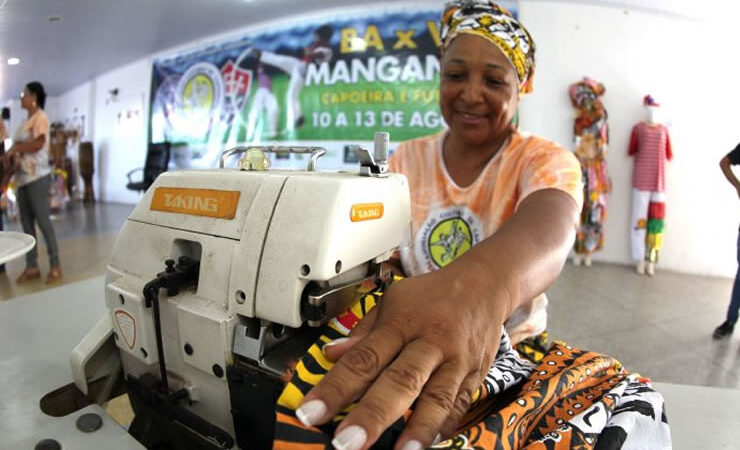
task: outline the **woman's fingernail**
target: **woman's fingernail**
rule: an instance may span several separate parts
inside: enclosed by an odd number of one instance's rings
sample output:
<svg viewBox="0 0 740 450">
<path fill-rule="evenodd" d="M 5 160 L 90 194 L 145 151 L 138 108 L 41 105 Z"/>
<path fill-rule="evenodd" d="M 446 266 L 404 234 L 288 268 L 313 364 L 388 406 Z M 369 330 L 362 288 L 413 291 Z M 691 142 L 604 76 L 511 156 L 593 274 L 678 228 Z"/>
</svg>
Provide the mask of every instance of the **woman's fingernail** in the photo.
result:
<svg viewBox="0 0 740 450">
<path fill-rule="evenodd" d="M 320 421 L 322 417 L 326 414 L 327 408 L 324 402 L 320 400 L 312 400 L 300 406 L 296 411 L 296 415 L 301 422 L 306 426 L 312 426 Z"/>
<path fill-rule="evenodd" d="M 351 425 L 344 429 L 338 434 L 335 437 L 332 441 L 332 445 L 338 450 L 357 450 L 363 447 L 367 439 L 366 431 L 362 427 L 355 425 Z"/>
<path fill-rule="evenodd" d="M 406 442 L 403 446 L 401 450 L 423 450 L 423 446 L 422 445 L 419 441 L 415 440 L 411 440 Z"/>
<path fill-rule="evenodd" d="M 435 437 L 435 438 L 432 443 L 432 445 L 434 445 L 439 444 L 442 440 L 442 438 L 440 434 L 437 434 Z"/>
<path fill-rule="evenodd" d="M 344 343 L 348 341 L 350 339 L 345 337 L 346 338 L 340 338 L 333 341 L 325 344 L 322 348 L 322 353 L 324 353 L 325 355 L 326 350 L 327 350 L 333 347 Z"/>
</svg>

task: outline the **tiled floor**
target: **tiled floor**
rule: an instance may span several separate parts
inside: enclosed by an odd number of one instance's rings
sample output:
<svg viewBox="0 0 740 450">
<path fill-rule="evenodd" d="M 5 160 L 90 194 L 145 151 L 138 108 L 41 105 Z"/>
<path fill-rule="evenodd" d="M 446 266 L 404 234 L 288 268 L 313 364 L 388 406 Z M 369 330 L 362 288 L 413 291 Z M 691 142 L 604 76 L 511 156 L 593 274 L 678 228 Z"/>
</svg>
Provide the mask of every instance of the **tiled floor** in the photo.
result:
<svg viewBox="0 0 740 450">
<path fill-rule="evenodd" d="M 97 204 L 93 206 L 85 206 L 80 203 L 73 203 L 65 210 L 51 217 L 56 232 L 64 276 L 55 286 L 78 281 L 103 274 L 119 229 L 133 209 L 133 205 L 109 204 Z M 7 263 L 5 273 L 0 273 L 0 301 L 50 288 L 44 282 L 49 267 L 45 244 L 41 232 L 36 232 L 39 240 L 38 260 L 42 273 L 42 278 L 19 286 L 14 282 L 26 266 L 24 258 L 20 258 Z M 5 230 L 22 231 L 20 222 L 17 218 L 15 221 L 5 222 Z"/>
<path fill-rule="evenodd" d="M 590 268 L 567 266 L 561 277 L 549 291 L 549 330 L 551 337 L 564 340 L 573 345 L 601 352 L 617 358 L 629 369 L 662 382 L 721 387 L 740 388 L 740 333 L 722 341 L 714 341 L 711 336 L 713 329 L 724 320 L 732 284 L 730 279 L 700 277 L 659 271 L 653 278 L 637 275 L 631 267 L 607 264 L 597 264 Z"/>
<path fill-rule="evenodd" d="M 617 358 L 628 368 L 662 382 L 697 385 L 740 388 L 740 332 L 723 341 L 712 341 L 711 331 L 723 320 L 731 288 L 731 280 L 700 277 L 659 271 L 654 278 L 637 276 L 630 267 L 597 263 L 591 268 L 567 266 L 560 278 L 549 291 L 549 330 L 551 338 L 564 340 L 573 345 L 605 353 Z M 62 283 L 68 283 L 103 274 L 118 230 L 133 209 L 132 205 L 100 204 L 88 208 L 78 203 L 54 219 L 54 224 L 59 240 L 64 276 Z M 47 288 L 42 279 L 19 287 L 15 283 L 15 277 L 23 270 L 24 264 L 21 258 L 9 263 L 5 274 L 0 274 L 0 300 L 9 300 L 17 296 Z M 44 275 L 48 269 L 45 247 L 41 242 L 39 261 Z M 9 229 L 19 230 L 18 222 L 7 224 Z"/>
</svg>

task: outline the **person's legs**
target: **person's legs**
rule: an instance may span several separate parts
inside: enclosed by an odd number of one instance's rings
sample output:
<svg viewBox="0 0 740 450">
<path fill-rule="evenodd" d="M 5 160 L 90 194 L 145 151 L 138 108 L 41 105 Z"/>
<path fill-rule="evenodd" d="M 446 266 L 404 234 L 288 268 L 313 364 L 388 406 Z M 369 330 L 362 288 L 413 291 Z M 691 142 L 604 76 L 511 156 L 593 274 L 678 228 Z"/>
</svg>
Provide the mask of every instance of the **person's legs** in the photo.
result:
<svg viewBox="0 0 740 450">
<path fill-rule="evenodd" d="M 277 129 L 279 117 L 278 118 L 279 113 L 278 104 L 276 99 L 273 93 L 268 91 L 265 99 L 264 106 L 266 111 L 267 127 L 267 138 L 273 138 L 277 136 Z"/>
<path fill-rule="evenodd" d="M 737 322 L 740 311 L 740 232 L 739 232 L 737 248 L 737 260 L 739 265 L 736 274 L 733 286 L 730 303 L 727 312 L 726 321 L 714 330 L 713 337 L 716 339 L 720 339 L 733 333 L 735 324 Z"/>
<path fill-rule="evenodd" d="M 29 188 L 31 183 L 17 188 L 17 198 L 21 221 L 23 232 L 37 239 L 37 244 L 28 252 L 26 254 L 26 269 L 38 269 L 37 252 L 38 242 L 36 234 L 33 214 L 33 210 L 31 206 L 31 200 L 29 197 Z"/>
<path fill-rule="evenodd" d="M 248 114 L 247 123 L 247 141 L 250 142 L 254 141 L 260 134 L 256 129 L 259 117 L 260 116 L 264 105 L 266 88 L 260 86 L 256 91 L 252 100 L 252 105 Z"/>
<path fill-rule="evenodd" d="M 730 306 L 729 304 L 727 315 L 727 321 L 733 325 L 737 322 L 739 314 L 740 308 L 740 266 L 735 278 L 732 292 Z"/>
<path fill-rule="evenodd" d="M 305 63 L 295 67 L 291 74 L 289 86 L 287 94 L 289 102 L 289 105 L 287 117 L 290 121 L 289 124 L 293 124 L 297 128 L 302 126 L 305 120 L 303 116 L 300 100 L 300 93 L 304 84 L 304 77 L 306 69 Z"/>
<path fill-rule="evenodd" d="M 631 247 L 633 260 L 638 264 L 638 272 L 640 266 L 644 272 L 646 242 L 647 220 L 650 196 L 650 192 L 633 189 L 632 215 L 631 228 Z"/>
<path fill-rule="evenodd" d="M 2 231 L 4 230 L 3 225 L 3 211 L 1 205 L 0 206 L 0 231 Z M 5 271 L 5 264 L 0 264 L 0 273 L 6 272 Z"/>
<path fill-rule="evenodd" d="M 28 185 L 29 189 L 30 204 L 35 218 L 44 237 L 47 246 L 50 268 L 58 268 L 60 265 L 57 241 L 52 223 L 50 219 L 49 201 L 48 194 L 51 180 L 51 176 L 47 175 L 33 182 Z"/>
</svg>

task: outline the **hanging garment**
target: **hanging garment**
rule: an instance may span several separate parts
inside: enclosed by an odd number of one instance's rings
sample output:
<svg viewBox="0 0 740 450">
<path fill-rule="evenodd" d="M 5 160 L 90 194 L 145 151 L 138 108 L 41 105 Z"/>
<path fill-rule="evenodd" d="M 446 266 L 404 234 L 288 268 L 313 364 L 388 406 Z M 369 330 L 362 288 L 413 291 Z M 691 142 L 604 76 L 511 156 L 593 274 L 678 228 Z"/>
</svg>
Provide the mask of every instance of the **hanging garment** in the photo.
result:
<svg viewBox="0 0 740 450">
<path fill-rule="evenodd" d="M 659 124 L 652 125 L 642 122 L 634 126 L 632 131 L 628 154 L 634 157 L 633 182 L 633 188 L 643 191 L 660 192 L 665 192 L 665 173 L 666 161 L 671 160 L 673 156 L 670 139 L 667 128 L 663 125 Z"/>
<path fill-rule="evenodd" d="M 430 447 L 438 449 L 538 449 L 547 450 L 608 448 L 613 449 L 671 449 L 671 443 L 663 397 L 650 386 L 650 381 L 635 374 L 629 374 L 617 360 L 597 353 L 580 350 L 556 341 L 548 350 L 539 365 L 521 358 L 504 331 L 495 361 L 473 398 L 473 402 L 454 437 Z M 333 363 L 324 357 L 321 348 L 328 343 L 348 335 L 356 323 L 381 300 L 380 294 L 369 294 L 360 299 L 353 307 L 324 326 L 320 337 L 297 364 L 277 403 L 274 449 L 332 449 L 331 441 L 337 426 L 354 405 L 350 405 L 326 425 L 306 427 L 294 414 L 304 396 L 333 367 Z M 392 448 L 412 412 L 408 411 L 380 436 L 374 448 Z"/>
<path fill-rule="evenodd" d="M 637 189 L 633 189 L 633 201 L 631 238 L 632 256 L 634 261 L 645 261 L 657 263 L 659 251 L 662 249 L 663 241 L 665 210 L 665 193 L 659 192 L 642 191 Z"/>
<path fill-rule="evenodd" d="M 604 232 L 603 225 L 606 219 L 606 210 L 607 196 L 611 189 L 611 184 L 605 159 L 608 142 L 607 112 L 599 97 L 605 93 L 605 86 L 585 76 L 583 80 L 570 86 L 569 91 L 572 104 L 578 111 L 574 124 L 575 148 L 574 152 L 581 164 L 584 193 L 584 199 L 580 224 L 576 237 L 575 250 L 577 254 L 590 255 L 604 246 Z"/>
</svg>

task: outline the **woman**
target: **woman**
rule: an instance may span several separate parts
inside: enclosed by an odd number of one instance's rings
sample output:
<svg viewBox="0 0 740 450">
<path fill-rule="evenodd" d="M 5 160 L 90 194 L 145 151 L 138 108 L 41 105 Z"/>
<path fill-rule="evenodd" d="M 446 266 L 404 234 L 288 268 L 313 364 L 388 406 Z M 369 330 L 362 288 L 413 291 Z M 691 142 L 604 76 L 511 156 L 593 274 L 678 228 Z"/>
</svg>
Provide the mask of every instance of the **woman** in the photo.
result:
<svg viewBox="0 0 740 450">
<path fill-rule="evenodd" d="M 2 196 L 5 190 L 6 164 L 5 146 L 4 141 L 9 137 L 4 122 L 4 117 L 0 117 L 0 197 Z M 1 201 L 0 204 L 0 231 L 3 231 L 3 211 Z M 0 264 L 0 273 L 5 273 L 5 264 Z"/>
<path fill-rule="evenodd" d="M 50 269 L 45 282 L 50 284 L 60 279 L 62 275 L 56 238 L 49 214 L 49 189 L 51 181 L 51 169 L 49 165 L 49 121 L 43 109 L 47 97 L 42 83 L 35 81 L 27 84 L 21 96 L 21 105 L 28 113 L 27 118 L 18 130 L 8 154 L 9 159 L 16 165 L 15 178 L 18 188 L 17 195 L 23 229 L 26 234 L 36 237 L 35 225 L 38 224 L 47 246 Z M 26 268 L 16 280 L 20 284 L 36 279 L 41 275 L 37 260 L 37 250 L 35 246 L 26 256 Z"/>
<path fill-rule="evenodd" d="M 362 318 L 346 339 L 339 338 L 341 328 L 330 323 L 321 339 L 322 351 L 309 350 L 277 404 L 276 448 L 289 448 L 291 442 L 324 443 L 323 436 L 333 433 L 332 445 L 339 449 L 365 449 L 376 443 L 380 448 L 419 449 L 452 437 L 443 448 L 495 447 L 505 440 L 507 448 L 549 436 L 537 435 L 544 429 L 554 431 L 580 408 L 594 404 L 602 391 L 589 392 L 566 408 L 573 399 L 557 395 L 569 391 L 563 373 L 546 369 L 567 367 L 588 389 L 604 381 L 624 381 L 627 375 L 616 361 L 565 346 L 550 348 L 541 368 L 518 357 L 503 326 L 514 341 L 541 332 L 545 303 L 541 296 L 559 275 L 574 239 L 582 202 L 581 170 L 571 152 L 543 139 L 521 134 L 512 126 L 520 95 L 531 91 L 534 68 L 534 43 L 522 25 L 492 1 L 466 1 L 449 2 L 442 16 L 440 106 L 449 131 L 401 145 L 390 161 L 391 168 L 408 176 L 412 207 L 412 233 L 401 254 L 402 269 L 410 277 L 392 285 L 380 298 L 365 299 L 347 314 Z M 586 442 L 594 436 L 578 432 L 573 436 Z M 335 319 L 347 328 L 354 326 L 342 316 Z M 574 360 L 590 362 L 575 367 Z"/>
</svg>

